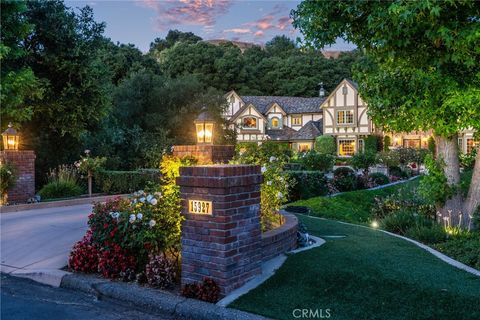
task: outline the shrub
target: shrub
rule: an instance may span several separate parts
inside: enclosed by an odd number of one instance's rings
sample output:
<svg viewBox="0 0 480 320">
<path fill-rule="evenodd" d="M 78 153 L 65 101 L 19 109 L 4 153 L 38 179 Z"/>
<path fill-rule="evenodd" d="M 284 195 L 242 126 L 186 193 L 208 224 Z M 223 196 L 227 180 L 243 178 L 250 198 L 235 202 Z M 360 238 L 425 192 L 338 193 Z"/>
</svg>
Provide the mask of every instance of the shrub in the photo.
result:
<svg viewBox="0 0 480 320">
<path fill-rule="evenodd" d="M 390 232 L 396 233 L 401 235 L 405 235 L 408 230 L 416 225 L 416 221 L 415 217 L 411 211 L 405 210 L 400 210 L 385 217 L 381 222 L 382 228 Z"/>
<path fill-rule="evenodd" d="M 365 144 L 364 148 L 364 152 L 369 153 L 375 153 L 378 151 L 382 151 L 382 137 L 375 135 L 368 135 L 364 140 L 364 144 Z"/>
<path fill-rule="evenodd" d="M 388 152 L 390 150 L 389 148 L 391 145 L 391 137 L 389 136 L 384 136 L 383 143 L 383 150 L 384 152 Z"/>
<path fill-rule="evenodd" d="M 296 183 L 293 184 L 289 191 L 289 201 L 295 201 L 301 199 L 307 199 L 312 197 L 321 196 L 327 195 L 329 193 L 328 182 L 325 177 L 323 172 L 315 171 L 289 171 L 288 174 Z"/>
<path fill-rule="evenodd" d="M 371 151 L 364 151 L 366 152 L 357 153 L 350 158 L 349 161 L 352 166 L 356 169 L 358 170 L 359 169 L 363 170 L 364 174 L 367 175 L 370 167 L 376 164 L 377 162 L 376 153 Z"/>
<path fill-rule="evenodd" d="M 336 153 L 336 145 L 335 138 L 332 136 L 327 135 L 323 135 L 316 138 L 315 143 L 314 150 L 321 154 L 330 155 L 334 156 Z"/>
<path fill-rule="evenodd" d="M 96 184 L 100 189 L 103 192 L 110 194 L 131 193 L 137 190 L 144 190 L 149 183 L 159 184 L 161 177 L 160 171 L 155 169 L 129 171 L 119 171 L 99 170 L 95 175 L 95 180 Z"/>
<path fill-rule="evenodd" d="M 436 216 L 436 209 L 434 205 L 422 197 L 415 191 L 410 191 L 400 190 L 396 193 L 382 198 L 375 198 L 375 205 L 371 209 L 372 215 L 375 219 L 380 220 L 401 210 L 407 210 L 418 213 L 420 216 L 432 221 L 434 221 Z"/>
<path fill-rule="evenodd" d="M 425 163 L 428 170 L 428 174 L 420 181 L 419 190 L 420 194 L 425 198 L 439 205 L 443 205 L 446 199 L 447 199 L 453 195 L 455 191 L 453 187 L 448 184 L 446 176 L 444 174 L 442 167 L 445 163 L 435 160 L 432 155 L 428 155 L 425 160 Z"/>
<path fill-rule="evenodd" d="M 428 143 L 428 150 L 429 150 L 431 154 L 435 155 L 436 151 L 436 146 L 435 139 L 431 136 L 430 136 L 427 143 Z"/>
<path fill-rule="evenodd" d="M 475 160 L 477 152 L 478 152 L 476 148 L 475 148 L 468 154 L 460 153 L 459 157 L 460 163 L 460 164 L 464 169 L 468 170 L 473 169 L 473 168 L 475 164 Z"/>
<path fill-rule="evenodd" d="M 436 249 L 457 260 L 478 270 L 480 270 L 480 232 L 471 232 L 469 236 L 455 237 L 445 242 L 439 243 L 434 246 Z"/>
<path fill-rule="evenodd" d="M 401 178 L 403 179 L 408 178 L 408 177 L 407 173 L 400 168 L 401 167 L 395 166 L 391 166 L 393 167 L 389 167 L 388 170 L 390 176 Z"/>
<path fill-rule="evenodd" d="M 219 300 L 220 294 L 220 289 L 214 280 L 209 278 L 204 278 L 202 284 L 194 283 L 185 285 L 182 290 L 182 295 L 188 298 L 192 298 L 208 302 L 215 303 Z"/>
<path fill-rule="evenodd" d="M 435 223 L 431 226 L 416 226 L 406 231 L 406 236 L 419 241 L 426 244 L 435 244 L 446 240 L 446 233 L 443 227 Z"/>
<path fill-rule="evenodd" d="M 173 287 L 177 280 L 179 275 L 178 272 L 178 265 L 176 260 L 169 258 L 163 254 L 159 255 L 149 255 L 149 261 L 146 266 L 145 273 L 148 284 L 158 288 L 165 289 Z"/>
<path fill-rule="evenodd" d="M 314 151 L 308 151 L 301 159 L 302 163 L 305 169 L 309 170 L 330 171 L 332 169 L 335 162 L 335 157 L 329 154 L 324 154 L 318 153 Z"/>
<path fill-rule="evenodd" d="M 74 246 L 69 256 L 68 267 L 74 271 L 79 272 L 90 273 L 94 273 L 98 272 L 98 255 L 99 253 L 97 248 L 92 242 L 92 232 L 89 230 L 85 235 L 82 240 L 78 241 Z"/>
<path fill-rule="evenodd" d="M 292 156 L 292 151 L 288 144 L 278 142 L 268 141 L 259 145 L 256 143 L 247 142 L 241 143 L 236 144 L 236 154 L 233 161 L 235 163 L 250 164 L 254 164 L 261 165 L 269 161 L 273 157 L 277 159 L 282 162 L 286 163 Z"/>
<path fill-rule="evenodd" d="M 98 270 L 102 275 L 103 277 L 113 279 L 120 277 L 124 277 L 130 273 L 135 273 L 136 267 L 136 260 L 135 256 L 123 248 L 119 245 L 114 243 L 115 244 L 110 244 L 100 250 L 98 262 Z"/>
<path fill-rule="evenodd" d="M 334 170 L 334 176 L 333 183 L 336 188 L 340 191 L 342 192 L 355 190 L 357 186 L 357 178 L 355 172 L 351 169 L 347 167 L 340 167 Z"/>
<path fill-rule="evenodd" d="M 16 171 L 13 165 L 9 163 L 1 163 L 0 166 L 0 193 L 1 199 L 0 204 L 3 204 L 7 202 L 6 196 L 7 194 L 8 189 L 12 188 L 15 185 L 16 181 Z"/>
<path fill-rule="evenodd" d="M 369 183 L 369 187 L 374 187 L 376 186 L 388 184 L 390 181 L 388 177 L 382 173 L 373 173 L 368 176 Z"/>
<path fill-rule="evenodd" d="M 41 190 L 38 193 L 42 199 L 50 199 L 61 198 L 72 197 L 80 195 L 83 193 L 82 188 L 78 185 L 70 181 L 53 181 L 55 182 L 50 182 L 43 186 Z"/>
</svg>

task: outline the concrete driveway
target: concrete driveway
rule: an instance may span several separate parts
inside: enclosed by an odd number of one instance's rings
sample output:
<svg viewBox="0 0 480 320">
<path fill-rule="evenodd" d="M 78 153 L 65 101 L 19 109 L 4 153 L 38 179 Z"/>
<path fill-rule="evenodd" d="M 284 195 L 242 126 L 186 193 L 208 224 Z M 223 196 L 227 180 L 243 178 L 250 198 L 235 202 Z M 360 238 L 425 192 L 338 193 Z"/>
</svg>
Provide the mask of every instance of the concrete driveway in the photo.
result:
<svg viewBox="0 0 480 320">
<path fill-rule="evenodd" d="M 87 220 L 92 208 L 91 203 L 73 206 L 39 209 L 0 214 L 1 232 L 0 254 L 1 260 L 1 272 L 16 275 L 26 274 L 49 270 L 54 272 L 67 265 L 69 252 L 75 242 L 81 239 L 87 229 Z"/>
</svg>

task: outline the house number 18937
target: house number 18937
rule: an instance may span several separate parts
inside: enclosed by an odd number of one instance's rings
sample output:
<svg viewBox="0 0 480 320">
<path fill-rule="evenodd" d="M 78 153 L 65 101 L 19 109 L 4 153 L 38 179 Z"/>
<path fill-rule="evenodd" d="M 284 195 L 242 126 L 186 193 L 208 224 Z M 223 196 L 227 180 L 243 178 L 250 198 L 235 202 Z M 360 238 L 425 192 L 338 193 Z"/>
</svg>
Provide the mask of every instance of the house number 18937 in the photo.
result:
<svg viewBox="0 0 480 320">
<path fill-rule="evenodd" d="M 189 200 L 189 213 L 198 214 L 212 214 L 212 203 L 211 201 L 193 200 Z"/>
</svg>

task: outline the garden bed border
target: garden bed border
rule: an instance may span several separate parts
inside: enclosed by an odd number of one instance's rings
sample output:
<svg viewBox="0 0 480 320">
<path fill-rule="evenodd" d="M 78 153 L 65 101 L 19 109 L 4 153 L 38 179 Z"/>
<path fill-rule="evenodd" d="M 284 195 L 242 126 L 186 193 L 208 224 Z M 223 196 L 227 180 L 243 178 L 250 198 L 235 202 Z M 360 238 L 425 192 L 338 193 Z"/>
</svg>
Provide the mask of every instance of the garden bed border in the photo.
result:
<svg viewBox="0 0 480 320">
<path fill-rule="evenodd" d="M 282 210 L 279 214 L 282 214 L 285 220 L 283 224 L 276 228 L 263 233 L 261 237 L 262 247 L 262 261 L 264 262 L 270 260 L 275 257 L 286 252 L 296 249 L 297 245 L 298 218 L 294 215 L 290 213 L 286 212 Z"/>
</svg>

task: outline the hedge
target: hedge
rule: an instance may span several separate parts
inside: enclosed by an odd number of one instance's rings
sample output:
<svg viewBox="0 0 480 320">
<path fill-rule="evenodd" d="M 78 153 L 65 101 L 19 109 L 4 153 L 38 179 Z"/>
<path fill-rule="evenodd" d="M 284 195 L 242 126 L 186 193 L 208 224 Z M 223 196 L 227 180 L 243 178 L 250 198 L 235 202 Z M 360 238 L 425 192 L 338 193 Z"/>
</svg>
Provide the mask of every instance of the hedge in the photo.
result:
<svg viewBox="0 0 480 320">
<path fill-rule="evenodd" d="M 96 173 L 94 180 L 96 187 L 101 191 L 108 194 L 130 193 L 135 191 L 144 189 L 149 183 L 159 184 L 161 176 L 160 171 L 156 169 L 140 169 L 142 170 L 130 171 L 118 171 L 102 170 Z"/>
<path fill-rule="evenodd" d="M 323 196 L 329 194 L 328 181 L 323 172 L 317 171 L 287 171 L 290 176 L 295 179 L 296 183 L 291 187 L 289 197 L 289 201 L 295 201 L 301 199 L 306 199 L 318 196 Z"/>
</svg>

